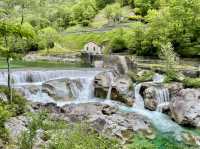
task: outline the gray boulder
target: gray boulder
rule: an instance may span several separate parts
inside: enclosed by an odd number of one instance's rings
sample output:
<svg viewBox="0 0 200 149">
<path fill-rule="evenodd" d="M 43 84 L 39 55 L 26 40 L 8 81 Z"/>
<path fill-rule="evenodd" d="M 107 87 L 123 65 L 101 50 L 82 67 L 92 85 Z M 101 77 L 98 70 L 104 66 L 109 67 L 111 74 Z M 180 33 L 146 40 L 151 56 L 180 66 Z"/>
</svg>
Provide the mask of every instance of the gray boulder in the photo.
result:
<svg viewBox="0 0 200 149">
<path fill-rule="evenodd" d="M 151 127 L 150 121 L 144 117 L 138 114 L 134 113 L 125 113 L 121 112 L 116 108 L 111 107 L 108 105 L 101 104 L 97 103 L 88 103 L 86 104 L 72 105 L 68 105 L 64 106 L 62 111 L 65 113 L 65 117 L 68 117 L 69 122 L 77 122 L 84 121 L 89 122 L 93 128 L 99 132 L 112 137 L 114 136 L 121 139 L 121 140 L 126 141 L 130 139 L 134 133 L 135 132 L 141 132 L 148 136 L 152 135 L 153 134 L 153 130 Z"/>
<path fill-rule="evenodd" d="M 63 79 L 56 79 L 58 80 L 54 80 L 46 82 L 42 85 L 42 90 L 43 92 L 48 94 L 51 97 L 56 100 L 62 100 L 67 101 L 74 100 L 77 96 L 78 98 L 79 92 L 82 88 L 81 80 L 77 80 Z"/>
<path fill-rule="evenodd" d="M 191 126 L 200 128 L 200 89 L 182 89 L 177 96 L 173 98 L 173 101 L 170 105 L 171 116 L 174 120 L 180 124 L 186 125 L 190 125 Z"/>
<path fill-rule="evenodd" d="M 104 58 L 104 68 L 107 68 L 116 70 L 118 73 L 123 74 L 127 74 L 129 70 L 131 70 L 136 69 L 137 65 L 131 58 L 132 57 L 117 55 L 111 55 L 109 56 Z"/>
<path fill-rule="evenodd" d="M 104 72 L 99 74 L 95 77 L 94 84 L 94 92 L 95 96 L 104 99 L 110 99 L 116 101 L 118 101 L 124 103 L 129 106 L 132 106 L 133 104 L 134 99 L 132 98 L 133 94 L 133 84 L 131 79 L 127 76 L 119 76 L 112 72 Z"/>
<path fill-rule="evenodd" d="M 9 119 L 5 124 L 5 128 L 7 129 L 9 133 L 9 137 L 13 142 L 17 142 L 19 137 L 21 136 L 23 132 L 27 131 L 28 129 L 26 128 L 28 124 L 28 119 L 24 116 L 17 116 L 19 117 L 14 117 Z"/>
</svg>

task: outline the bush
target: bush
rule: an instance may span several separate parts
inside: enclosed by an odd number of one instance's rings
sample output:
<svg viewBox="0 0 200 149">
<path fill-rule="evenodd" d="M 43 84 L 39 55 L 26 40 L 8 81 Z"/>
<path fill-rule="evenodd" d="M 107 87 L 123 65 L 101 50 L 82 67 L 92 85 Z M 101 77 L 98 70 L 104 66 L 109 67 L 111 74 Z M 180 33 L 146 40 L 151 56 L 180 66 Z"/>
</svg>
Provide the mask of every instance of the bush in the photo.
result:
<svg viewBox="0 0 200 149">
<path fill-rule="evenodd" d="M 153 79 L 153 75 L 154 77 L 155 73 L 151 71 L 145 71 L 143 75 L 138 77 L 137 76 L 137 81 L 142 82 L 152 81 Z"/>
<path fill-rule="evenodd" d="M 127 49 L 125 41 L 120 37 L 117 37 L 113 39 L 110 44 L 110 50 L 111 48 L 113 53 L 118 53 L 123 52 Z"/>
<path fill-rule="evenodd" d="M 70 129 L 70 131 L 62 133 L 58 133 L 52 140 L 49 146 L 49 149 L 118 149 L 121 147 L 117 144 L 119 143 L 115 140 L 109 139 L 99 135 L 91 129 L 85 124 L 81 124 L 83 125 L 77 125 Z"/>
<path fill-rule="evenodd" d="M 4 126 L 4 124 L 6 121 L 11 115 L 11 114 L 7 109 L 5 105 L 1 104 L 0 105 L 0 139 L 4 140 L 5 141 L 9 141 L 7 140 L 8 138 L 8 133 Z"/>
<path fill-rule="evenodd" d="M 13 99 L 11 103 L 10 104 L 8 103 L 2 103 L 6 105 L 8 109 L 12 114 L 12 116 L 16 116 L 24 113 L 26 109 L 26 99 L 23 97 L 18 93 L 14 90 L 13 91 Z M 9 91 L 7 87 L 0 87 L 0 93 L 5 93 L 8 99 L 9 95 Z"/>
<path fill-rule="evenodd" d="M 184 79 L 183 82 L 184 86 L 187 88 L 200 88 L 200 78 L 190 78 L 188 77 Z"/>
</svg>

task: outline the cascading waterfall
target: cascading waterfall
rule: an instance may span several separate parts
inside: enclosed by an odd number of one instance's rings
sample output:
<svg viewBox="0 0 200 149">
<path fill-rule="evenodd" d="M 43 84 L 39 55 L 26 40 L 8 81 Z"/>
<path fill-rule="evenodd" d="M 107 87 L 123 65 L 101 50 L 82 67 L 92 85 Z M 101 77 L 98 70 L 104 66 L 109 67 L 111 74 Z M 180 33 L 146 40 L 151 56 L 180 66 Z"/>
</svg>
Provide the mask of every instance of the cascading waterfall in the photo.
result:
<svg viewBox="0 0 200 149">
<path fill-rule="evenodd" d="M 131 108 L 120 106 L 119 108 L 124 111 L 131 112 L 135 112 L 144 116 L 151 120 L 155 127 L 160 131 L 164 133 L 174 133 L 174 136 L 177 138 L 175 139 L 181 140 L 181 133 L 183 130 L 179 125 L 174 122 L 166 115 L 160 112 L 155 111 L 153 112 L 145 109 L 144 106 L 144 102 L 143 98 L 140 93 L 141 88 L 142 84 L 137 84 L 135 87 L 135 105 Z M 161 89 L 159 95 L 158 100 L 163 101 L 167 101 L 169 100 L 168 91 L 164 89 Z"/>
<path fill-rule="evenodd" d="M 169 106 L 170 98 L 169 92 L 167 88 L 155 88 L 155 94 L 156 92 L 155 99 L 156 99 L 158 103 L 157 107 L 157 111 L 162 112 L 163 107 L 167 106 L 168 104 Z"/>
<path fill-rule="evenodd" d="M 87 69 L 82 69 L 78 70 L 55 70 L 27 71 L 15 71 L 11 74 L 13 82 L 13 87 L 20 91 L 27 99 L 32 101 L 35 102 L 47 103 L 51 102 L 58 103 L 63 102 L 64 105 L 64 101 L 56 101 L 46 93 L 42 91 L 42 85 L 47 82 L 52 80 L 52 81 L 60 79 L 65 79 L 70 80 L 69 83 L 69 89 L 76 101 L 79 102 L 83 100 L 86 102 L 91 98 L 93 97 L 93 81 L 96 75 L 102 71 L 103 70 Z M 7 85 L 7 72 L 0 72 L 0 85 Z"/>
<path fill-rule="evenodd" d="M 144 109 L 144 102 L 143 98 L 140 94 L 140 89 L 141 91 L 142 84 L 139 84 L 135 85 L 135 92 L 134 90 L 135 96 L 135 105 L 134 103 L 133 108 L 142 109 Z"/>
</svg>

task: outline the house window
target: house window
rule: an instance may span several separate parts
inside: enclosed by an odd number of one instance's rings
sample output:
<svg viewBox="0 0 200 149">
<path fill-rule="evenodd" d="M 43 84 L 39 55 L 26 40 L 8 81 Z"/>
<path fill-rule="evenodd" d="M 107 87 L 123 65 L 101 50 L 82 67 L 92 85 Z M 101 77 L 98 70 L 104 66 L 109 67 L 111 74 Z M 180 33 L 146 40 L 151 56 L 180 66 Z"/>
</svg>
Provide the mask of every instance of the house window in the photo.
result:
<svg viewBox="0 0 200 149">
<path fill-rule="evenodd" d="M 89 47 L 86 47 L 86 50 L 89 51 Z"/>
<path fill-rule="evenodd" d="M 95 49 L 97 48 L 93 47 L 93 51 L 97 50 Z"/>
</svg>

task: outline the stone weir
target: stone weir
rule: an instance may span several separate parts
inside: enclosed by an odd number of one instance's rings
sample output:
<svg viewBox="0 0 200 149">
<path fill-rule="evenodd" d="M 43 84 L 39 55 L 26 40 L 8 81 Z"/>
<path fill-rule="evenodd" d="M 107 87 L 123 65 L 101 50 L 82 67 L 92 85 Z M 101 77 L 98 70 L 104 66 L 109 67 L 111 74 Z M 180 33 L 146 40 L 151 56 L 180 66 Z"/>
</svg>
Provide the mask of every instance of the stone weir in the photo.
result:
<svg viewBox="0 0 200 149">
<path fill-rule="evenodd" d="M 71 101 L 88 100 L 92 98 L 93 96 L 93 81 L 96 75 L 102 71 L 103 70 L 89 69 L 82 69 L 78 70 L 41 70 L 33 71 L 29 70 L 23 71 L 14 71 L 11 73 L 12 83 L 13 88 L 17 89 L 19 91 L 29 100 L 36 102 L 47 103 L 51 102 L 60 104 L 64 104 Z M 6 85 L 7 79 L 7 72 L 0 72 L 0 84 L 2 85 Z"/>
</svg>

